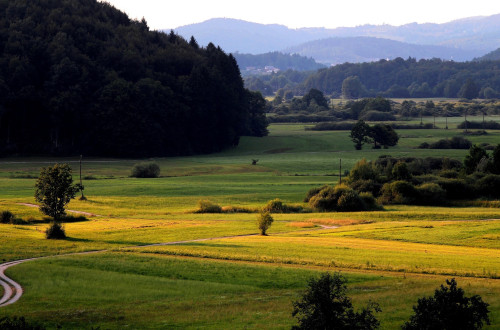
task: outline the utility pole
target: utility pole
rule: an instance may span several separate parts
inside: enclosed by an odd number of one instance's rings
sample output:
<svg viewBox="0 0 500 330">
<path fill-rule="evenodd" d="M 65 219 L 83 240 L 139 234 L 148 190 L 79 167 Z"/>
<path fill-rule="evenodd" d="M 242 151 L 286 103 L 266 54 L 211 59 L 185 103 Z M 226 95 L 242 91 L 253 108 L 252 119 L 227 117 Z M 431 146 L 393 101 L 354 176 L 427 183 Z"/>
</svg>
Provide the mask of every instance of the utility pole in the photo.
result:
<svg viewBox="0 0 500 330">
<path fill-rule="evenodd" d="M 81 154 L 80 157 L 79 165 L 80 165 L 79 171 L 80 183 L 81 195 L 80 200 L 86 200 L 86 198 L 83 193 L 83 189 L 84 189 L 82 182 L 82 160 L 83 156 Z"/>
<path fill-rule="evenodd" d="M 339 173 L 339 184 L 342 184 L 342 161 L 340 158 Z"/>
</svg>

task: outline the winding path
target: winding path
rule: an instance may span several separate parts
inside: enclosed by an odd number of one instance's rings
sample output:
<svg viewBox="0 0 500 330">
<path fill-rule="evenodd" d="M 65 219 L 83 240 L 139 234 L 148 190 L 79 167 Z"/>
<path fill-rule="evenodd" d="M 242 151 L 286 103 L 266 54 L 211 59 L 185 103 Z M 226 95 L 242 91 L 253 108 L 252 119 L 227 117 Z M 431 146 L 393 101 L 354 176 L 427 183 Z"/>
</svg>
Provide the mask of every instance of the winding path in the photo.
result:
<svg viewBox="0 0 500 330">
<path fill-rule="evenodd" d="M 71 253 L 52 256 L 37 257 L 13 261 L 0 264 L 0 284 L 4 290 L 3 296 L 0 299 L 0 308 L 7 306 L 16 302 L 19 300 L 23 293 L 23 289 L 20 284 L 11 279 L 4 274 L 5 270 L 13 266 L 29 261 L 52 257 L 89 254 L 106 252 L 110 250 L 100 250 L 96 251 L 90 251 L 75 253 Z M 160 246 L 180 244 L 213 240 L 241 237 L 259 236 L 257 234 L 246 234 L 242 235 L 237 235 L 218 237 L 205 238 L 188 240 L 141 245 L 128 247 L 129 248 L 139 248 L 156 246 Z M 320 225 L 320 228 L 311 230 L 332 229 L 339 228 L 336 226 L 328 226 Z M 27 206 L 31 206 L 34 204 L 22 204 Z M 276 233 L 280 235 L 284 233 Z M 310 229 L 305 231 L 311 231 Z"/>
</svg>

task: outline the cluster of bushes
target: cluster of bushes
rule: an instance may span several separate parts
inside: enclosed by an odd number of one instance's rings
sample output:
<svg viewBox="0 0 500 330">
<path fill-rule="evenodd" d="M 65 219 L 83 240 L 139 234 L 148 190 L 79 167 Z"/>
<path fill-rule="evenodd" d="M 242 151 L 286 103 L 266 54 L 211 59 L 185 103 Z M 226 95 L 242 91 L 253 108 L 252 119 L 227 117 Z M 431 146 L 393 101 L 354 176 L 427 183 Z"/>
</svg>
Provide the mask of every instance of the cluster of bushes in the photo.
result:
<svg viewBox="0 0 500 330">
<path fill-rule="evenodd" d="M 243 207 L 227 206 L 222 207 L 208 200 L 202 200 L 198 201 L 198 208 L 194 213 L 254 213 L 258 212 L 279 213 L 298 213 L 307 211 L 302 206 L 285 204 L 284 202 L 279 199 L 270 200 L 269 202 L 260 209 L 252 209 Z"/>
<path fill-rule="evenodd" d="M 452 139 L 442 139 L 436 142 L 430 143 L 425 142 L 421 144 L 420 144 L 418 148 L 423 149 L 469 149 L 472 145 L 472 143 L 467 139 L 463 137 L 459 136 L 455 137 L 450 138 Z"/>
<path fill-rule="evenodd" d="M 480 198 L 500 198 L 500 145 L 494 149 L 492 160 L 485 151 L 478 146 L 471 146 L 470 151 L 463 163 L 457 160 L 445 158 L 415 158 L 411 157 L 401 158 L 395 158 L 383 155 L 374 161 L 368 161 L 364 159 L 357 163 L 351 171 L 345 181 L 349 188 L 360 194 L 369 193 L 373 195 L 379 203 L 384 204 L 444 205 L 456 200 L 460 200 Z"/>
<path fill-rule="evenodd" d="M 355 124 L 354 122 L 344 121 L 339 122 L 324 122 L 318 123 L 312 127 L 306 127 L 305 130 L 320 131 L 328 131 L 332 130 L 335 131 L 339 131 L 346 130 L 344 131 L 352 130 Z M 433 124 L 429 123 L 423 124 L 410 124 L 392 123 L 387 124 L 393 129 L 432 129 L 434 128 Z M 380 121 L 375 119 L 363 119 L 369 121 Z M 379 120 L 382 121 L 389 121 L 387 120 Z"/>
<path fill-rule="evenodd" d="M 158 178 L 160 174 L 160 169 L 159 165 L 153 162 L 148 162 L 150 163 L 140 163 L 135 165 L 132 170 L 131 177 L 140 178 Z"/>
<path fill-rule="evenodd" d="M 27 222 L 20 218 L 18 218 L 11 212 L 7 210 L 6 211 L 2 211 L 0 214 L 0 223 L 7 224 L 27 224 Z"/>
<path fill-rule="evenodd" d="M 335 119 L 335 117 L 329 116 L 320 115 L 304 114 L 289 114 L 285 115 L 278 115 L 266 117 L 269 123 L 310 123 L 329 122 Z"/>
<path fill-rule="evenodd" d="M 353 189 L 345 185 L 340 184 L 334 187 L 326 185 L 318 188 L 312 188 L 306 195 L 304 202 L 308 202 L 309 206 L 316 211 L 325 212 L 335 211 L 340 212 L 371 211 L 381 209 L 370 192 L 365 192 L 359 193 Z"/>
<path fill-rule="evenodd" d="M 483 129 L 496 130 L 500 130 L 500 123 L 494 121 L 476 122 L 464 121 L 457 126 L 458 129 Z"/>
</svg>

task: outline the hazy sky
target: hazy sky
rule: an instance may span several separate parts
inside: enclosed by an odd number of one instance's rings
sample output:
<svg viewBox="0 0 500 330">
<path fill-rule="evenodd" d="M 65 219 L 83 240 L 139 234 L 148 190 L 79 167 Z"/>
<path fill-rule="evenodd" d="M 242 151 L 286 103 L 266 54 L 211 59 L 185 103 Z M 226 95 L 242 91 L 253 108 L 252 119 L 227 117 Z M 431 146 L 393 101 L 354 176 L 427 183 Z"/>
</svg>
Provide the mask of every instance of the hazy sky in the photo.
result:
<svg viewBox="0 0 500 330">
<path fill-rule="evenodd" d="M 383 24 L 400 25 L 413 22 L 424 23 L 442 23 L 457 19 L 474 16 L 486 16 L 500 13 L 500 0 L 477 0 L 471 1 L 449 0 L 333 0 L 255 0 L 249 1 L 227 0 L 106 0 L 117 8 L 125 12 L 132 18 L 140 19 L 144 17 L 151 29 L 168 29 L 221 17 L 241 19 L 248 21 L 267 24 L 278 23 L 292 28 L 307 27 L 323 27 L 332 28 L 342 26 L 354 26 L 366 24 Z"/>
</svg>

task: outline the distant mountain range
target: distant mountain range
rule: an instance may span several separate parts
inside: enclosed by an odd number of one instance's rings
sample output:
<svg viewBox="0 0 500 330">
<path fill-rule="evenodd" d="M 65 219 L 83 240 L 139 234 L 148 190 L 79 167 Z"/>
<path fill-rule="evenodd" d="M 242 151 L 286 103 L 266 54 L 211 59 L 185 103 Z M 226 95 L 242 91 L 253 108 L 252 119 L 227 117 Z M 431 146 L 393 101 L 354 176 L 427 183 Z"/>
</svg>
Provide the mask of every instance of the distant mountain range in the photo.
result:
<svg viewBox="0 0 500 330">
<path fill-rule="evenodd" d="M 500 14 L 491 16 L 466 18 L 441 24 L 421 24 L 413 23 L 400 26 L 382 25 L 366 25 L 355 27 L 344 27 L 332 29 L 320 28 L 310 28 L 290 29 L 285 26 L 276 24 L 268 25 L 253 23 L 235 19 L 219 18 L 177 28 L 175 32 L 188 39 L 193 35 L 201 46 L 211 42 L 219 46 L 227 52 L 257 54 L 279 51 L 314 57 L 316 61 L 328 64 L 347 62 L 356 62 L 401 57 L 453 59 L 457 61 L 471 60 L 497 49 L 500 45 Z M 329 52 L 336 55 L 327 55 Z"/>
<path fill-rule="evenodd" d="M 371 37 L 347 37 L 341 38 L 335 37 L 333 38 L 323 39 L 312 41 L 285 49 L 284 53 L 298 54 L 305 56 L 314 58 L 317 62 L 325 64 L 339 64 L 347 62 L 355 63 L 376 61 L 382 59 L 394 59 L 398 57 L 405 58 L 410 57 L 420 59 L 440 58 L 445 60 L 466 61 L 471 59 L 478 55 L 478 51 L 461 49 L 449 47 L 432 45 L 419 45 L 387 39 Z"/>
</svg>

